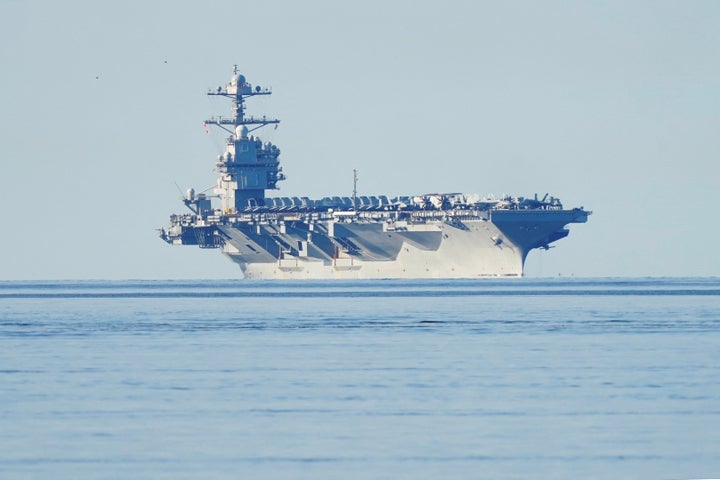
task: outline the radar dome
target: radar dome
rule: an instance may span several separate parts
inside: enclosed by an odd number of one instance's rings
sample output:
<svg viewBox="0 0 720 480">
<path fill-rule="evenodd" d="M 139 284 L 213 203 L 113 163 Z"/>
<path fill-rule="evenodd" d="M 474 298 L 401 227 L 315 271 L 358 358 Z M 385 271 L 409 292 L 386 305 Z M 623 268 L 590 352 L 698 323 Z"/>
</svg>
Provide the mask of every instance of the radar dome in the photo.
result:
<svg viewBox="0 0 720 480">
<path fill-rule="evenodd" d="M 234 74 L 231 80 L 231 85 L 234 86 L 243 85 L 247 82 L 246 81 L 245 77 L 241 74 Z"/>
<path fill-rule="evenodd" d="M 236 139 L 246 139 L 249 131 L 246 125 L 238 125 L 235 130 Z"/>
</svg>

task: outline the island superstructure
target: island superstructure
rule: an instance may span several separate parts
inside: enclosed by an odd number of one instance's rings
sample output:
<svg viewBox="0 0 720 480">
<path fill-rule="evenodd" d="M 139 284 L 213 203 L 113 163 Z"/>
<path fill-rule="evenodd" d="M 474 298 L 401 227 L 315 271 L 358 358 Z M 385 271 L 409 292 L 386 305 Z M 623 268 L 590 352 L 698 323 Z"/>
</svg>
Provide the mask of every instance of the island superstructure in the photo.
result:
<svg viewBox="0 0 720 480">
<path fill-rule="evenodd" d="M 160 229 L 160 237 L 171 245 L 188 245 L 218 249 L 238 265 L 247 279 L 334 279 L 522 277 L 526 257 L 532 249 L 548 249 L 552 243 L 569 235 L 566 224 L 586 222 L 590 212 L 580 208 L 564 209 L 559 199 L 546 195 L 529 198 L 504 196 L 498 198 L 458 193 L 436 193 L 402 196 L 359 196 L 355 187 L 351 196 L 330 196 L 322 198 L 267 196 L 285 177 L 280 166 L 278 147 L 258 137 L 255 132 L 264 127 L 278 124 L 280 120 L 247 115 L 245 101 L 253 97 L 272 94 L 269 89 L 251 85 L 235 66 L 230 84 L 209 91 L 208 95 L 228 98 L 232 103 L 232 116 L 207 118 L 205 125 L 224 129 L 228 134 L 225 151 L 217 157 L 215 168 L 219 175 L 212 196 L 189 189 L 183 199 L 189 213 L 171 215 L 169 228 Z"/>
</svg>

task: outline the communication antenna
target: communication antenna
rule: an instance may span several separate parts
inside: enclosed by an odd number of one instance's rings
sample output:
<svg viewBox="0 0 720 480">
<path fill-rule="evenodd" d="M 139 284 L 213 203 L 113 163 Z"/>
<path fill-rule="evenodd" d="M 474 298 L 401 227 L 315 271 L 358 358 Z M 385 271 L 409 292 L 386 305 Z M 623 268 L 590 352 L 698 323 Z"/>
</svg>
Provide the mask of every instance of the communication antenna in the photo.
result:
<svg viewBox="0 0 720 480">
<path fill-rule="evenodd" d="M 353 169 L 353 193 L 352 197 L 353 205 L 353 210 L 357 212 L 357 183 L 358 177 L 357 173 L 358 173 L 356 169 Z"/>
</svg>

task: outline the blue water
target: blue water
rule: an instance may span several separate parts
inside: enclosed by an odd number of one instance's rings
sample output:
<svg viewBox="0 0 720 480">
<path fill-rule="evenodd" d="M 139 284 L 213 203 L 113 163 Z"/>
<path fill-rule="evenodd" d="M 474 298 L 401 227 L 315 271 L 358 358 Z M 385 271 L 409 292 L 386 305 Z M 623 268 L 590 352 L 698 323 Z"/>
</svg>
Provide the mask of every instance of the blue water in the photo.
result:
<svg viewBox="0 0 720 480">
<path fill-rule="evenodd" d="M 0 479 L 529 479 L 587 478 L 596 479 L 703 478 L 720 476 L 720 278 L 708 279 L 581 279 L 450 281 L 287 282 L 200 281 L 54 282 L 0 282 Z"/>
</svg>

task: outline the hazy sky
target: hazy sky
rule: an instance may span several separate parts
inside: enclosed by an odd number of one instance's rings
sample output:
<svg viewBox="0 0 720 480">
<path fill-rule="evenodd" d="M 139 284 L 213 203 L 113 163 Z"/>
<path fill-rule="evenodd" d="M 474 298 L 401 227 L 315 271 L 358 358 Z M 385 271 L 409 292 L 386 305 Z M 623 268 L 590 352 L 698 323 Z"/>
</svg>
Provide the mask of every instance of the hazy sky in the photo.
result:
<svg viewBox="0 0 720 480">
<path fill-rule="evenodd" d="M 201 123 L 208 115 L 229 113 L 229 102 L 205 96 L 207 88 L 227 83 L 236 63 L 252 84 L 272 87 L 274 95 L 250 103 L 250 113 L 279 117 L 283 123 L 268 138 L 282 148 L 281 162 L 288 177 L 277 196 L 350 195 L 353 167 L 360 171 L 360 193 L 394 195 L 443 191 L 558 196 L 567 207 L 583 206 L 595 212 L 587 224 L 570 225 L 571 235 L 548 252 L 532 251 L 526 267 L 530 276 L 674 276 L 719 275 L 720 202 L 720 1 L 290 1 L 230 1 L 196 2 L 0 0 L 0 106 L 0 204 L 0 279 L 234 278 L 241 270 L 217 251 L 166 245 L 154 230 L 167 225 L 168 215 L 184 211 L 175 184 L 202 190 L 214 184 L 213 161 L 223 148 L 223 134 L 206 135 Z"/>
</svg>

